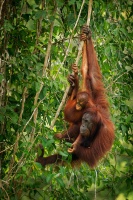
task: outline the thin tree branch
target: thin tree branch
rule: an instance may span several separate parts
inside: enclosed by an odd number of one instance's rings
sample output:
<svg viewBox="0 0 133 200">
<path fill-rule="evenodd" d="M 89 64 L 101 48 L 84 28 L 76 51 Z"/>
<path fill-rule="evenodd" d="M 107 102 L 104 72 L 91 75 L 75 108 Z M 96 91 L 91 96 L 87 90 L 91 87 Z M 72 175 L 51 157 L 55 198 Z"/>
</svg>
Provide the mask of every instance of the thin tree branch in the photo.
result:
<svg viewBox="0 0 133 200">
<path fill-rule="evenodd" d="M 44 63 L 42 77 L 44 77 L 46 73 L 46 70 L 48 65 L 48 61 L 50 54 L 52 43 L 52 36 L 53 32 L 54 20 L 51 24 L 50 31 L 49 40 L 48 44 L 45 58 Z M 41 92 L 44 85 L 44 84 L 42 81 L 41 84 L 39 91 L 36 93 L 34 101 L 34 105 L 36 105 L 39 97 L 40 93 Z M 36 110 L 36 112 L 34 114 L 34 123 L 36 123 L 37 116 L 38 114 L 38 110 Z"/>
<path fill-rule="evenodd" d="M 50 28 L 49 40 L 48 44 L 45 58 L 43 68 L 42 74 L 42 78 L 46 75 L 46 71 L 48 66 L 48 61 L 50 54 L 52 43 L 52 37 L 53 33 L 54 21 L 52 21 Z M 38 99 L 41 92 L 43 88 L 44 84 L 45 83 L 41 82 L 40 88 L 38 92 L 36 94 L 34 100 L 34 106 L 38 105 L 37 104 Z M 38 108 L 37 108 L 34 113 L 34 123 L 36 126 L 36 122 L 38 114 Z M 34 127 L 31 134 L 31 138 L 30 140 L 32 141 L 34 136 L 35 128 L 36 127 Z M 54 16 L 57 10 L 57 6 L 55 1 L 55 6 L 53 14 Z"/>
<path fill-rule="evenodd" d="M 70 46 L 73 36 L 73 34 L 76 28 L 81 14 L 85 1 L 86 0 L 83 0 L 82 3 L 78 16 L 78 17 L 76 21 L 75 25 L 72 31 L 71 35 L 69 39 L 69 44 L 67 48 L 66 53 L 62 62 L 59 68 L 55 77 L 54 76 L 54 80 L 55 80 L 60 70 L 60 68 L 62 68 L 66 59 L 68 55 Z"/>
<path fill-rule="evenodd" d="M 65 100 L 67 96 L 69 89 L 69 85 L 66 89 L 62 99 L 61 104 L 60 104 L 53 120 L 52 120 L 50 128 L 53 129 L 55 123 L 57 118 L 58 118 L 60 112 L 65 102 Z M 92 4 L 93 0 L 91 0 L 89 1 L 88 12 L 87 24 L 89 27 L 90 21 L 92 8 Z M 82 52 L 83 45 L 83 41 L 81 41 L 79 46 L 78 53 L 76 60 L 76 62 L 74 63 L 78 64 L 80 57 L 80 56 Z M 80 11 L 78 17 L 78 18 L 75 24 L 74 28 L 72 32 L 73 34 L 73 32 L 75 29 L 78 23 L 80 15 L 81 15 L 81 12 L 84 4 L 84 0 L 83 0 Z M 70 45 L 71 40 L 72 38 L 72 33 L 70 38 L 69 42 L 69 45 L 67 49 L 66 54 L 62 63 L 61 65 L 62 67 L 66 59 Z M 58 71 L 59 73 L 59 70 Z"/>
<path fill-rule="evenodd" d="M 3 6 L 3 5 L 5 1 L 6 0 L 1 0 L 0 3 L 0 19 L 1 21 L 1 17 Z"/>
<path fill-rule="evenodd" d="M 89 27 L 91 15 L 92 8 L 92 4 L 93 0 L 90 0 L 89 3 L 88 10 L 88 14 L 87 23 L 86 23 Z M 75 64 L 76 62 L 76 66 L 77 65 L 79 61 L 81 55 L 84 42 L 82 41 L 81 41 L 79 46 L 78 53 L 76 60 Z"/>
<path fill-rule="evenodd" d="M 67 87 L 62 99 L 62 100 L 59 106 L 54 118 L 51 123 L 50 128 L 51 129 L 53 129 L 55 123 L 57 119 L 64 104 L 68 93 L 69 87 Z"/>
<path fill-rule="evenodd" d="M 6 190 L 2 185 L 2 182 L 0 186 L 0 187 L 5 193 L 7 197 L 7 198 L 5 199 L 10 200 L 9 196 Z"/>
<path fill-rule="evenodd" d="M 27 87 L 24 87 L 22 98 L 22 104 L 19 118 L 18 122 L 20 125 L 21 119 L 22 121 L 22 116 L 24 111 L 24 107 L 26 96 L 27 91 Z"/>
<path fill-rule="evenodd" d="M 13 153 L 13 155 L 10 162 L 9 170 L 8 175 L 10 175 L 12 170 L 12 168 L 14 164 L 15 160 L 15 156 L 18 149 L 18 144 L 20 137 L 20 133 L 17 132 L 17 137 L 15 142 L 13 146 L 14 146 Z M 26 95 L 27 89 L 28 88 L 24 87 L 22 98 L 22 104 L 19 118 L 18 123 L 19 125 L 21 121 L 22 120 L 22 116 L 24 111 L 24 107 Z"/>
<path fill-rule="evenodd" d="M 21 132 L 22 133 L 17 134 L 17 137 L 15 143 L 11 146 L 14 146 L 14 150 L 12 159 L 10 163 L 9 171 L 7 177 L 6 177 L 8 180 L 9 182 L 9 176 L 11 180 L 12 177 L 10 176 L 13 171 L 13 170 L 18 164 L 17 162 L 16 166 L 12 166 L 14 165 L 15 156 L 18 148 L 18 142 L 20 139 L 20 138 L 22 135 L 27 126 L 32 119 L 36 110 L 37 108 L 38 110 L 39 105 L 44 101 L 45 97 L 43 99 L 39 101 L 31 116 L 23 128 Z M 24 153 L 19 161 L 19 163 L 22 162 L 22 161 L 24 157 Z M 34 142 L 32 142 L 31 146 L 33 146 Z M 27 150 L 30 151 L 31 147 Z"/>
</svg>

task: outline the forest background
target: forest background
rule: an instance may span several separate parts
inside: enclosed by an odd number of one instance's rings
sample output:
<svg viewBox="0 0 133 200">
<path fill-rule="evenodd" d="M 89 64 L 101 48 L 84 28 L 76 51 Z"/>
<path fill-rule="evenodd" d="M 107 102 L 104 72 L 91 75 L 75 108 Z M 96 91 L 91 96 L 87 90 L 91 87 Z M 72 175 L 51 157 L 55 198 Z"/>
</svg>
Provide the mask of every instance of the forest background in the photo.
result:
<svg viewBox="0 0 133 200">
<path fill-rule="evenodd" d="M 133 67 L 132 63 L 133 55 L 132 33 L 133 11 L 133 5 L 131 0 L 94 0 L 93 2 L 90 25 L 92 36 L 103 76 L 103 80 L 107 93 L 110 104 L 111 116 L 115 126 L 115 141 L 112 149 L 108 155 L 104 158 L 94 170 L 90 170 L 86 164 L 82 164 L 81 167 L 73 169 L 70 165 L 71 156 L 67 152 L 69 143 L 59 141 L 54 139 L 54 134 L 66 130 L 67 125 L 63 118 L 63 97 L 68 85 L 66 76 L 71 73 L 71 66 L 75 61 L 77 55 L 79 43 L 79 35 L 81 27 L 86 23 L 88 11 L 88 1 L 82 0 L 20 0 L 0 0 L 0 7 L 0 80 L 0 187 L 0 199 L 43 200 L 52 200 L 56 199 L 61 200 L 95 199 L 100 200 L 129 200 L 133 199 L 133 136 L 132 132 L 133 126 Z M 35 162 L 36 154 L 36 147 L 38 143 L 42 143 L 45 150 L 45 156 L 58 152 L 62 155 L 64 160 L 69 160 L 65 166 L 52 165 L 42 169 L 40 164 Z M 77 64 L 80 66 L 81 61 Z"/>
</svg>

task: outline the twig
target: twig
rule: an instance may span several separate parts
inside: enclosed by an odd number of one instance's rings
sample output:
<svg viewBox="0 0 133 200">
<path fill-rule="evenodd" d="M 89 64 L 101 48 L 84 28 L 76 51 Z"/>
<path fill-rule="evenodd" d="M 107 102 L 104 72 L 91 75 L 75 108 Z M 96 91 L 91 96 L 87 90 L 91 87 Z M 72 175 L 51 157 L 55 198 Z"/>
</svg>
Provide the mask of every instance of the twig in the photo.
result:
<svg viewBox="0 0 133 200">
<path fill-rule="evenodd" d="M 19 160 L 19 161 L 14 167 L 13 165 L 12 172 L 14 168 L 15 169 L 16 167 L 16 169 L 13 175 L 11 176 L 13 177 L 6 177 L 8 178 L 7 181 L 8 182 L 15 177 L 20 168 L 25 164 L 26 160 L 26 159 L 28 156 L 27 154 L 26 157 L 24 152 Z M 36 138 L 39 136 L 37 135 L 35 139 L 34 139 L 31 144 L 28 148 L 28 152 L 30 152 L 33 146 L 35 141 L 36 141 Z"/>
<path fill-rule="evenodd" d="M 14 144 L 8 147 L 1 151 L 0 150 L 0 154 L 8 150 L 9 148 L 11 151 L 11 146 L 12 148 L 15 144 L 14 142 Z"/>
<path fill-rule="evenodd" d="M 10 163 L 8 175 L 10 176 L 12 169 L 13 166 L 15 161 L 15 156 L 18 149 L 18 144 L 20 137 L 20 133 L 17 132 L 17 136 L 16 140 L 14 144 L 13 155 L 11 160 Z M 22 104 L 19 118 L 18 123 L 19 125 L 20 123 L 21 122 L 24 109 L 25 100 L 26 96 L 27 88 L 25 87 L 23 91 L 22 100 Z"/>
<path fill-rule="evenodd" d="M 24 111 L 24 107 L 26 96 L 27 89 L 28 88 L 24 87 L 22 98 L 22 104 L 19 118 L 18 122 L 20 125 L 21 119 L 22 121 L 22 116 Z"/>
<path fill-rule="evenodd" d="M 89 27 L 91 15 L 92 10 L 92 6 L 93 0 L 90 0 L 89 2 L 88 13 L 87 24 Z"/>
<path fill-rule="evenodd" d="M 7 198 L 5 199 L 10 200 L 9 196 L 7 192 L 1 184 L 0 187 L 6 194 Z"/>
<path fill-rule="evenodd" d="M 113 80 L 111 86 L 110 84 L 106 89 L 106 90 L 110 89 L 108 88 L 111 87 L 112 84 L 113 85 L 115 83 L 116 83 L 117 80 L 126 74 L 128 74 L 128 72 L 125 72 L 121 74 L 114 80 Z"/>
<path fill-rule="evenodd" d="M 7 177 L 8 181 L 13 177 L 9 176 L 12 172 L 14 168 L 18 165 L 18 164 L 17 162 L 16 166 L 13 166 L 15 158 L 15 157 L 17 150 L 18 146 L 18 142 L 24 131 L 29 123 L 32 119 L 36 110 L 37 108 L 38 110 L 39 105 L 44 101 L 45 97 L 43 99 L 39 101 L 31 116 L 23 128 L 21 132 L 22 133 L 17 134 L 17 138 L 14 144 L 13 143 L 14 149 L 13 156 L 11 161 L 10 164 L 8 175 Z M 24 158 L 24 153 L 19 161 L 19 163 L 20 163 L 23 158 Z M 31 147 L 27 150 L 29 151 Z M 32 144 L 33 146 L 33 141 Z"/>
<path fill-rule="evenodd" d="M 56 119 L 57 119 L 62 108 L 64 104 L 68 93 L 69 87 L 67 87 L 62 99 L 62 100 L 59 106 L 54 118 L 51 123 L 50 128 L 51 129 L 53 129 L 54 123 L 55 125 Z"/>
<path fill-rule="evenodd" d="M 72 38 L 73 34 L 74 31 L 78 23 L 81 13 L 81 12 L 83 8 L 83 4 L 84 6 L 85 1 L 83 0 L 80 10 L 78 17 L 72 32 L 71 36 L 70 36 L 68 48 L 67 47 L 66 53 L 63 60 L 61 64 L 61 67 L 59 68 L 57 73 L 54 79 L 56 78 L 58 74 L 60 69 L 63 65 L 65 61 L 68 54 Z M 65 102 L 69 89 L 69 87 L 67 87 L 64 94 L 61 102 L 56 113 L 54 118 L 51 123 L 50 128 L 51 129 L 53 129 L 55 123 L 57 118 L 58 118 L 60 112 Z"/>
<path fill-rule="evenodd" d="M 13 152 L 12 159 L 11 159 L 9 168 L 8 175 L 10 178 L 12 170 L 15 160 L 15 156 L 18 148 L 18 142 L 20 138 L 20 134 L 18 132 L 17 136 L 14 147 Z"/>
<path fill-rule="evenodd" d="M 54 24 L 54 20 L 51 24 L 50 29 L 49 40 L 48 44 L 45 58 L 44 63 L 42 77 L 44 77 L 46 73 L 46 70 L 48 65 L 48 61 L 50 54 L 52 43 L 52 37 Z M 36 93 L 34 101 L 34 105 L 36 105 L 39 97 L 40 93 L 41 92 L 44 85 L 44 84 L 42 81 L 41 84 L 39 91 Z M 38 110 L 36 110 L 36 112 L 34 114 L 34 123 L 36 123 L 37 116 L 38 114 Z M 55 15 L 57 7 L 57 6 L 55 6 L 54 13 Z"/>
<path fill-rule="evenodd" d="M 43 68 L 42 75 L 42 79 L 46 74 L 46 70 L 48 66 L 48 61 L 50 54 L 52 43 L 52 37 L 53 33 L 54 21 L 52 21 L 50 28 L 49 40 L 48 44 L 45 58 Z M 38 105 L 37 104 L 38 99 L 41 91 L 42 91 L 44 84 L 45 83 L 41 82 L 40 88 L 38 92 L 36 94 L 34 100 L 34 106 Z M 37 108 L 34 113 L 34 122 L 36 126 L 36 122 L 38 114 L 38 108 Z M 30 141 L 32 142 L 34 136 L 35 128 L 35 126 L 32 130 Z M 55 6 L 54 10 L 53 15 L 55 15 L 57 8 L 56 2 L 55 1 Z"/>
<path fill-rule="evenodd" d="M 92 7 L 92 1 L 94 0 L 90 0 L 89 3 L 88 10 L 88 14 L 87 23 L 86 23 L 89 27 L 91 15 Z M 75 61 L 76 65 L 77 65 L 79 61 L 81 53 L 82 53 L 82 49 L 83 47 L 84 41 L 81 41 L 79 46 L 77 58 L 76 59 L 76 63 Z"/>
<path fill-rule="evenodd" d="M 53 129 L 55 123 L 57 118 L 58 118 L 60 112 L 65 102 L 65 100 L 67 96 L 69 89 L 69 85 L 66 89 L 62 99 L 61 104 L 60 104 L 53 120 L 52 120 L 50 128 Z M 89 1 L 88 12 L 87 25 L 89 26 L 91 14 L 92 8 L 92 4 L 93 0 L 91 0 Z M 80 54 L 81 56 L 83 45 L 83 41 L 81 41 L 79 46 L 78 53 L 76 60 L 75 64 L 76 63 L 77 65 L 80 58 Z M 73 30 L 75 30 L 76 27 L 81 13 L 84 3 L 84 2 L 83 0 L 82 4 L 78 17 L 78 18 L 76 22 Z M 70 44 L 69 42 L 69 45 L 67 49 L 66 54 L 62 63 L 64 64 L 64 62 L 66 58 Z M 71 41 L 72 37 L 72 34 L 71 36 L 69 41 Z"/>
<path fill-rule="evenodd" d="M 81 7 L 79 12 L 78 17 L 76 21 L 75 25 L 72 31 L 71 35 L 69 39 L 69 44 L 67 48 L 66 53 L 62 62 L 59 68 L 55 77 L 54 76 L 54 80 L 55 80 L 59 72 L 61 67 L 63 66 L 67 56 L 68 55 L 71 42 L 71 41 L 73 37 L 74 30 L 76 29 L 80 16 L 85 2 L 85 0 L 83 0 Z"/>
<path fill-rule="evenodd" d="M 6 0 L 4 0 L 0 2 L 0 19 L 1 21 L 1 17 L 3 6 L 3 5 L 5 1 Z"/>
<path fill-rule="evenodd" d="M 31 120 L 34 115 L 34 114 L 38 108 L 41 103 L 43 102 L 46 97 L 44 97 L 44 98 L 40 100 L 33 111 L 32 115 L 31 116 L 27 122 L 26 123 L 23 129 L 22 128 L 22 133 L 23 133 L 25 129 Z"/>
</svg>

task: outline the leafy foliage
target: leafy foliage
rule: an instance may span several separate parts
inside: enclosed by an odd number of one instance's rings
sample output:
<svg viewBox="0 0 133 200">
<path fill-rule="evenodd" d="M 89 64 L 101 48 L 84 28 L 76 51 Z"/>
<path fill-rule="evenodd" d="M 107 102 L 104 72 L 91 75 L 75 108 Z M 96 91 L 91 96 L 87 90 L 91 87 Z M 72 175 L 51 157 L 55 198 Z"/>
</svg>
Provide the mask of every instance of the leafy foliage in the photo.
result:
<svg viewBox="0 0 133 200">
<path fill-rule="evenodd" d="M 13 0 L 11 1 L 5 0 L 1 6 L 1 47 L 0 92 L 0 126 L 1 130 L 0 139 L 0 148 L 1 156 L 0 160 L 1 170 L 0 195 L 1 199 L 20 199 L 24 200 L 33 199 L 64 199 L 86 199 L 84 200 L 93 199 L 132 199 L 133 171 L 132 165 L 133 159 L 133 153 L 132 149 L 133 141 L 132 131 L 133 127 L 132 111 L 133 101 L 133 94 L 132 90 L 133 86 L 132 43 L 131 39 L 132 33 L 131 29 L 133 13 L 132 0 L 105 1 L 101 0 L 93 2 L 93 10 L 90 25 L 103 76 L 111 107 L 112 120 L 114 120 L 116 137 L 112 150 L 95 170 L 90 170 L 86 164 L 76 169 L 72 169 L 69 165 L 71 158 L 67 152 L 67 148 L 71 144 L 57 141 L 53 138 L 54 132 L 60 132 L 68 127 L 63 120 L 63 114 L 61 111 L 52 131 L 50 128 L 51 123 L 61 102 L 67 83 L 66 77 L 70 72 L 71 68 L 71 64 L 75 62 L 79 43 L 78 36 L 81 26 L 86 23 L 88 8 L 88 1 L 85 2 L 77 27 L 73 30 L 76 21 L 83 1 L 79 0 L 62 1 L 64 0 L 53 1 L 35 0 Z M 50 166 L 44 169 L 39 164 L 34 161 L 36 157 L 36 145 L 41 142 L 45 149 L 45 155 L 49 155 L 57 151 L 63 156 L 64 160 L 68 160 L 67 165 L 63 166 Z M 48 61 L 48 65 L 45 65 L 45 59 L 47 55 L 47 50 L 50 39 L 49 39 L 52 22 L 53 23 L 52 44 Z M 72 39 L 68 53 L 66 53 L 69 45 L 69 39 L 72 34 Z"/>
</svg>

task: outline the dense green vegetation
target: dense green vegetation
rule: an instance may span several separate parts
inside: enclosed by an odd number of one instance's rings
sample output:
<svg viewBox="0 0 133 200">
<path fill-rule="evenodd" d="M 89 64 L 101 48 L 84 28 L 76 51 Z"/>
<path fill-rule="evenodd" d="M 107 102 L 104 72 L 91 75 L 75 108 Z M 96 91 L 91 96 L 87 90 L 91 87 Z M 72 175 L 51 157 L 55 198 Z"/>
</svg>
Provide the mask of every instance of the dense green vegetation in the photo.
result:
<svg viewBox="0 0 133 200">
<path fill-rule="evenodd" d="M 65 142 L 59 142 L 53 138 L 54 132 L 60 132 L 66 129 L 67 125 L 63 119 L 63 106 L 58 117 L 51 128 L 51 124 L 60 105 L 65 91 L 68 84 L 66 77 L 71 71 L 71 64 L 74 63 L 78 53 L 80 27 L 86 23 L 88 10 L 88 1 L 86 0 L 84 4 L 76 28 L 75 26 L 83 0 L 53 0 L 2 0 L 0 3 L 0 45 L 0 65 L 0 134 L 0 199 L 43 200 L 59 200 L 72 199 L 76 200 L 81 199 L 86 200 L 90 199 L 105 200 L 120 200 L 133 199 L 133 127 L 133 119 L 132 115 L 133 103 L 133 73 L 132 56 L 133 58 L 132 32 L 133 8 L 131 0 L 123 1 L 125 0 L 94 0 L 92 10 L 90 25 L 93 39 L 97 53 L 110 105 L 112 119 L 115 125 L 115 132 L 116 138 L 111 152 L 101 161 L 96 169 L 92 170 L 85 164 L 76 169 L 72 169 L 69 163 L 65 166 L 58 166 L 53 165 L 43 168 L 34 161 L 36 157 L 36 145 L 41 142 L 45 149 L 45 155 L 49 155 L 58 151 L 64 158 L 64 160 L 72 160 L 67 151 L 69 144 Z"/>
</svg>

